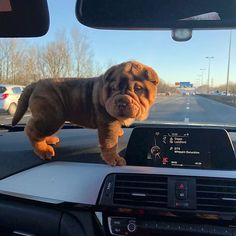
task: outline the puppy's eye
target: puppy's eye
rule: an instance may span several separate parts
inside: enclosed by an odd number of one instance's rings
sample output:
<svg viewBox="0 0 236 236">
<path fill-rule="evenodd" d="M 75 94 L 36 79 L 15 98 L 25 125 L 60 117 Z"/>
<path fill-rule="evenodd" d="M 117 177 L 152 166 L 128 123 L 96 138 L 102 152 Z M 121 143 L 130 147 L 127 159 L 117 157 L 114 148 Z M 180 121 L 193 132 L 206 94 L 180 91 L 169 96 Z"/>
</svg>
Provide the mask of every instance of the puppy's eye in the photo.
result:
<svg viewBox="0 0 236 236">
<path fill-rule="evenodd" d="M 111 85 L 111 90 L 113 91 L 117 91 L 119 89 L 117 87 L 113 85 L 112 87 Z"/>
<path fill-rule="evenodd" d="M 137 92 L 142 92 L 144 88 L 138 85 L 137 84 L 134 88 L 134 91 Z"/>
</svg>

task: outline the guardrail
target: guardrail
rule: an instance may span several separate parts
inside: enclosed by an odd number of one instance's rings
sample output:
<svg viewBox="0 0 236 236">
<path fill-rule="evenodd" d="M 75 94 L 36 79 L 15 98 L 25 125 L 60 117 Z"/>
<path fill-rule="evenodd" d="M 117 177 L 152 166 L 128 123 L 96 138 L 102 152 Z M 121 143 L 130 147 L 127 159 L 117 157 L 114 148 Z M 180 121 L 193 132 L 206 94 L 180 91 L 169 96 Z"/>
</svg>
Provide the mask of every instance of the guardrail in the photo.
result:
<svg viewBox="0 0 236 236">
<path fill-rule="evenodd" d="M 213 95 L 201 94 L 197 94 L 200 96 L 205 97 L 209 99 L 210 99 L 226 104 L 233 106 L 235 106 L 236 108 L 236 95 L 227 96 L 225 95 Z"/>
</svg>

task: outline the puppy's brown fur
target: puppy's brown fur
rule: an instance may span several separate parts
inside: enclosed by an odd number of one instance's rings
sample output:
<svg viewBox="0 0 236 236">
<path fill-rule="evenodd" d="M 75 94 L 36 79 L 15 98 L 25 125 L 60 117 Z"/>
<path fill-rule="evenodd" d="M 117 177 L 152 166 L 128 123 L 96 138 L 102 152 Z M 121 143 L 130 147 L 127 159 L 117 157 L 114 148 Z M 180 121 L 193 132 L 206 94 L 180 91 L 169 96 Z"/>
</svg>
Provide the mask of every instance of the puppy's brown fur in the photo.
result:
<svg viewBox="0 0 236 236">
<path fill-rule="evenodd" d="M 67 121 L 89 128 L 97 128 L 102 156 L 106 163 L 113 165 L 125 165 L 125 160 L 117 154 L 116 150 L 118 141 L 118 137 L 123 135 L 122 125 L 130 125 L 135 119 L 140 120 L 147 119 L 151 105 L 154 103 L 156 93 L 157 85 L 159 81 L 157 74 L 152 68 L 135 61 L 129 61 L 112 67 L 103 75 L 99 77 L 86 79 L 68 79 L 60 82 L 51 79 L 41 80 L 26 87 L 20 98 L 16 112 L 13 118 L 12 124 L 16 125 L 29 107 L 31 111 L 32 115 L 25 128 L 26 133 L 33 147 L 36 154 L 43 159 L 51 159 L 55 154 L 53 147 L 49 145 L 59 143 L 59 138 L 52 135 Z"/>
</svg>

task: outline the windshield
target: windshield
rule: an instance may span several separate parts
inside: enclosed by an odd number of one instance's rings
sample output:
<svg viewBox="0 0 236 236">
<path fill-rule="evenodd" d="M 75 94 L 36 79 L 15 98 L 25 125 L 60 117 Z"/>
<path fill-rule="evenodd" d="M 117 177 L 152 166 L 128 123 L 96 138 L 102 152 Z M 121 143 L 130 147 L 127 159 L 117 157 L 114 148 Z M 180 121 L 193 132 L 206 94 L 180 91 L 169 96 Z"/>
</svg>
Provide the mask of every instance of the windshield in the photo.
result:
<svg viewBox="0 0 236 236">
<path fill-rule="evenodd" d="M 158 123 L 180 123 L 189 124 L 194 123 L 209 124 L 236 125 L 236 32 L 228 30 L 194 31 L 192 39 L 186 42 L 175 42 L 171 37 L 171 31 L 116 31 L 91 29 L 80 24 L 77 20 L 74 13 L 75 1 L 60 1 L 52 0 L 48 2 L 51 19 L 49 33 L 43 37 L 31 39 L 0 39 L 0 84 L 9 86 L 16 85 L 26 86 L 33 82 L 47 78 L 84 77 L 94 77 L 102 74 L 112 65 L 131 60 L 139 61 L 155 69 L 160 79 L 155 103 L 151 109 L 149 116 L 145 122 Z M 9 125 L 16 108 L 19 97 L 4 91 L 4 95 L 0 93 L 0 123 Z M 30 116 L 30 111 L 27 111 L 20 123 L 26 123 Z"/>
</svg>

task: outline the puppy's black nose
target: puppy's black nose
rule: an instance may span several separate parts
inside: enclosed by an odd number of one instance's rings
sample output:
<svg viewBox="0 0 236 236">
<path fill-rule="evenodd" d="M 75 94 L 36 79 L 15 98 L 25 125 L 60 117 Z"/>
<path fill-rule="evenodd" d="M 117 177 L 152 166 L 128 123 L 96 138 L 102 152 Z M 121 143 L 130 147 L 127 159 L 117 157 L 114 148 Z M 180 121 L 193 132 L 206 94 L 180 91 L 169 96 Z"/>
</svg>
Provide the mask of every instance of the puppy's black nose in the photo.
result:
<svg viewBox="0 0 236 236">
<path fill-rule="evenodd" d="M 124 100 L 126 99 L 120 98 L 115 101 L 115 102 L 119 109 L 123 109 L 127 107 L 128 103 L 129 102 Z"/>
<path fill-rule="evenodd" d="M 121 109 L 125 108 L 128 104 L 127 102 L 119 102 L 118 105 L 119 109 Z"/>
</svg>

